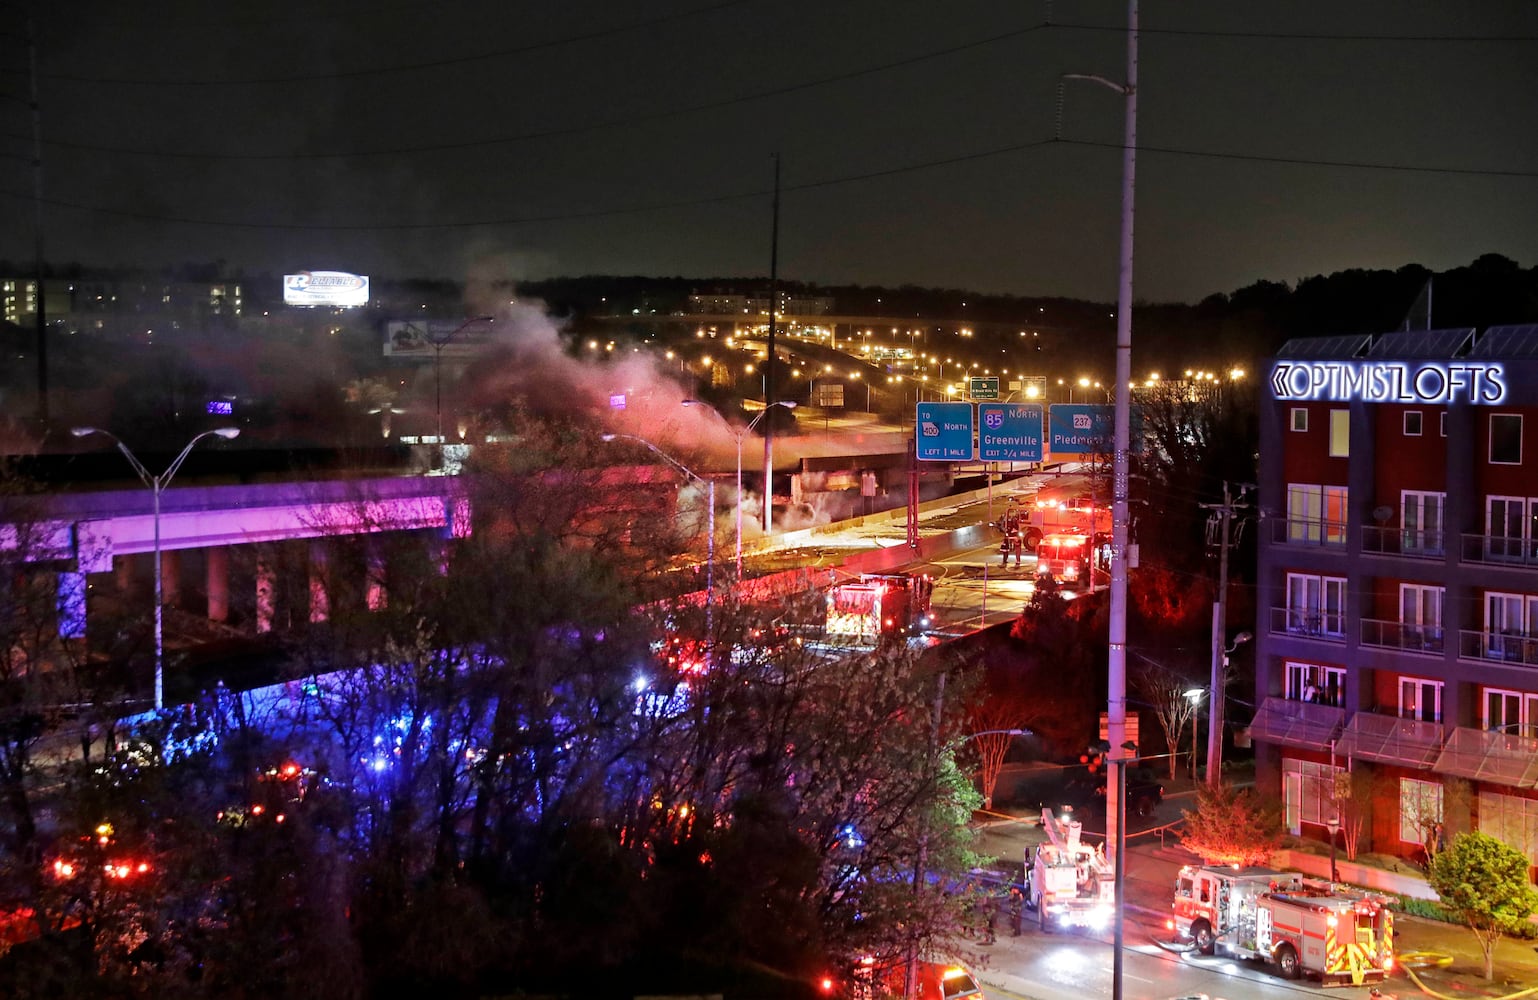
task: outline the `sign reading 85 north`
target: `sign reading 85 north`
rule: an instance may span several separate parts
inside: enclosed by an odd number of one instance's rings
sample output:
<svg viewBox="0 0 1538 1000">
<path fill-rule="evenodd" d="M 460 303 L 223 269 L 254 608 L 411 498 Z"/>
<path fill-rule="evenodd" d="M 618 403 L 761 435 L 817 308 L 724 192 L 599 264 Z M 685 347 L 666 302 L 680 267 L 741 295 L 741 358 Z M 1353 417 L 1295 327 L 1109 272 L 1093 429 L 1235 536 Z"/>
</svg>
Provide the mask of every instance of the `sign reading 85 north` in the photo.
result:
<svg viewBox="0 0 1538 1000">
<path fill-rule="evenodd" d="M 980 461 L 1038 462 L 1043 460 L 1043 406 L 1035 404 L 980 403 L 978 407 L 978 457 Z"/>
<path fill-rule="evenodd" d="M 916 408 L 915 455 L 918 461 L 970 461 L 973 457 L 973 405 L 966 402 L 919 402 Z"/>
</svg>

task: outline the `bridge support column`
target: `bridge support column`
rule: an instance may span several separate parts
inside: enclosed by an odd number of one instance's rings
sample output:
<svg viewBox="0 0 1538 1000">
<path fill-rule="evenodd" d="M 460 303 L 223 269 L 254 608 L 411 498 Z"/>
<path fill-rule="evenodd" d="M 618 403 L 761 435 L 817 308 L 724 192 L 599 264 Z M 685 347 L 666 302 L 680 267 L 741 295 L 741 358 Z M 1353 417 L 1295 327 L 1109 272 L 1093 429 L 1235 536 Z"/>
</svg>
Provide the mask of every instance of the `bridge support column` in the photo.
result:
<svg viewBox="0 0 1538 1000">
<path fill-rule="evenodd" d="M 225 546 L 213 546 L 206 551 L 206 589 L 208 597 L 208 619 L 217 622 L 226 622 L 229 617 L 229 552 Z"/>
<path fill-rule="evenodd" d="M 266 633 L 271 631 L 274 623 L 276 592 L 276 574 L 271 564 L 266 559 L 259 559 L 256 571 L 256 632 Z"/>
<path fill-rule="evenodd" d="M 377 545 L 369 545 L 367 554 L 366 577 L 366 606 L 370 612 L 382 611 L 388 607 L 388 598 L 386 580 L 386 567 L 384 554 Z"/>
<path fill-rule="evenodd" d="M 308 569 L 309 609 L 309 620 L 312 624 L 326 621 L 329 616 L 329 599 L 326 576 L 328 565 L 328 555 L 324 542 L 312 542 L 309 547 Z"/>
<path fill-rule="evenodd" d="M 57 580 L 57 600 L 58 634 L 63 639 L 80 639 L 86 637 L 87 613 L 87 582 L 85 573 L 75 572 L 59 572 Z"/>
<path fill-rule="evenodd" d="M 162 599 L 165 607 L 175 608 L 180 606 L 180 588 L 181 584 L 180 571 L 180 562 L 178 553 L 172 550 L 162 550 L 160 554 L 161 562 L 162 586 Z"/>
</svg>

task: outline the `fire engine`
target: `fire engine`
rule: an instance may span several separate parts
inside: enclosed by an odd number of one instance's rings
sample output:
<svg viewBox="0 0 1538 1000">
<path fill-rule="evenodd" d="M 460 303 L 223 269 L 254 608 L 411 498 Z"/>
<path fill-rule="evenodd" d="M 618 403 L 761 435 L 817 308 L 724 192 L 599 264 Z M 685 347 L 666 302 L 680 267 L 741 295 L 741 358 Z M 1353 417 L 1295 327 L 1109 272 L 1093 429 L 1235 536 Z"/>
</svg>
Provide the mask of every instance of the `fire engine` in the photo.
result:
<svg viewBox="0 0 1538 1000">
<path fill-rule="evenodd" d="M 1087 535 L 1112 532 L 1112 521 L 1110 508 L 1095 503 L 1092 477 L 1077 475 L 1063 476 L 1039 488 L 1030 507 L 1029 522 L 1024 530 L 1026 547 L 1034 551 L 1046 536 L 1054 533 L 1080 531 Z"/>
<path fill-rule="evenodd" d="M 1098 928 L 1108 925 L 1114 912 L 1114 870 L 1101 849 L 1084 843 L 1081 839 L 1081 825 L 1066 809 L 1064 818 L 1057 818 L 1049 807 L 1042 811 L 1042 828 L 1047 832 L 1048 841 L 1037 848 L 1034 859 L 1025 865 L 1025 900 L 1038 914 L 1041 930 L 1049 930 L 1056 925 Z"/>
<path fill-rule="evenodd" d="M 1098 551 L 1109 537 L 1098 533 L 1092 535 L 1080 530 L 1047 534 L 1037 546 L 1037 576 L 1051 578 L 1060 584 L 1072 586 L 1085 585 L 1093 586 L 1093 573 L 1105 571 Z"/>
<path fill-rule="evenodd" d="M 1300 875 L 1264 869 L 1184 866 L 1177 877 L 1171 928 L 1205 954 L 1219 952 L 1233 957 L 1262 960 L 1274 966 L 1283 978 L 1294 979 L 1306 974 L 1318 975 L 1324 985 L 1380 983 L 1393 967 L 1392 920 L 1387 897 L 1303 879 Z"/>
<path fill-rule="evenodd" d="M 831 636 L 838 636 L 861 642 L 874 643 L 883 637 L 903 636 L 924 631 L 931 625 L 930 610 L 933 582 L 927 574 L 863 574 L 856 580 L 834 585 L 829 590 L 827 598 L 826 632 Z"/>
</svg>

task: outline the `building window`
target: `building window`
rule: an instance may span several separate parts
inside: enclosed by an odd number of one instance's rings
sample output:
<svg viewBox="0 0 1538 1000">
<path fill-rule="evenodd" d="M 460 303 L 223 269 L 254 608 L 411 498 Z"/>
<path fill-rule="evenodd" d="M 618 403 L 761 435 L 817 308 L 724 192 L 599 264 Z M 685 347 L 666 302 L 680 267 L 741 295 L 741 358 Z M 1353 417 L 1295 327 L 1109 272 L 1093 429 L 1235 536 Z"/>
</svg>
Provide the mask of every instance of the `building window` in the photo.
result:
<svg viewBox="0 0 1538 1000">
<path fill-rule="evenodd" d="M 1399 685 L 1399 707 L 1398 714 L 1400 718 L 1429 722 L 1441 722 L 1441 700 L 1444 682 L 1404 676 L 1400 676 Z"/>
<path fill-rule="evenodd" d="M 1485 687 L 1483 691 L 1482 724 L 1486 730 L 1530 737 L 1537 735 L 1535 724 L 1538 720 L 1538 694 L 1526 692 Z"/>
<path fill-rule="evenodd" d="M 1442 786 L 1437 782 L 1401 777 L 1399 793 L 1399 839 L 1403 842 L 1425 845 L 1429 842 L 1435 844 L 1437 832 L 1443 821 L 1443 809 Z"/>
<path fill-rule="evenodd" d="M 1492 591 L 1485 594 L 1485 658 L 1530 663 L 1538 662 L 1538 644 L 1532 637 L 1534 628 L 1538 626 L 1538 595 Z"/>
<path fill-rule="evenodd" d="M 1439 418 L 1440 436 L 1444 438 L 1447 436 L 1447 413 L 1443 411 L 1439 413 Z"/>
<path fill-rule="evenodd" d="M 1349 491 L 1343 486 L 1327 486 L 1308 484 L 1288 484 L 1288 541 L 1343 545 L 1346 539 L 1346 521 Z"/>
<path fill-rule="evenodd" d="M 1308 410 L 1303 407 L 1294 407 L 1290 409 L 1291 430 L 1294 432 L 1306 432 L 1308 429 Z"/>
<path fill-rule="evenodd" d="M 1344 707 L 1344 668 L 1301 662 L 1287 661 L 1284 670 L 1284 695 L 1287 700 L 1308 702 L 1340 707 Z"/>
<path fill-rule="evenodd" d="M 1349 436 L 1350 426 L 1349 411 L 1345 409 L 1332 409 L 1330 412 L 1329 457 L 1349 457 Z"/>
<path fill-rule="evenodd" d="M 1491 414 L 1490 419 L 1489 460 L 1490 464 L 1510 464 L 1519 465 L 1522 461 L 1522 441 L 1523 417 L 1519 414 Z"/>
<path fill-rule="evenodd" d="M 1402 491 L 1401 514 L 1402 536 L 1401 543 L 1403 552 L 1410 553 L 1438 555 L 1444 551 L 1444 526 L 1446 503 L 1446 494 L 1442 492 Z"/>
<path fill-rule="evenodd" d="M 1401 648 L 1411 649 L 1438 650 L 1442 649 L 1443 633 L 1443 607 L 1445 596 L 1445 588 L 1440 586 L 1413 584 L 1400 584 L 1400 604 Z"/>
<path fill-rule="evenodd" d="M 1302 822 L 1323 826 L 1336 811 L 1335 793 L 1336 775 L 1346 774 L 1344 767 L 1293 759 L 1284 759 L 1282 763 L 1283 777 L 1284 806 L 1288 828 L 1294 835 L 1299 834 Z"/>
<path fill-rule="evenodd" d="M 1407 436 L 1422 436 L 1423 416 L 1422 411 L 1406 411 L 1404 414 L 1404 434 Z"/>
<path fill-rule="evenodd" d="M 1478 796 L 1478 830 L 1518 849 L 1528 857 L 1530 870 L 1538 856 L 1538 800 L 1486 791 L 1481 791 Z"/>
<path fill-rule="evenodd" d="M 1493 560 L 1521 562 L 1538 558 L 1538 498 L 1493 495 L 1487 497 L 1486 538 L 1486 557 Z"/>
<path fill-rule="evenodd" d="M 1344 638 L 1346 578 L 1289 573 L 1287 577 L 1287 631 L 1333 638 Z"/>
</svg>

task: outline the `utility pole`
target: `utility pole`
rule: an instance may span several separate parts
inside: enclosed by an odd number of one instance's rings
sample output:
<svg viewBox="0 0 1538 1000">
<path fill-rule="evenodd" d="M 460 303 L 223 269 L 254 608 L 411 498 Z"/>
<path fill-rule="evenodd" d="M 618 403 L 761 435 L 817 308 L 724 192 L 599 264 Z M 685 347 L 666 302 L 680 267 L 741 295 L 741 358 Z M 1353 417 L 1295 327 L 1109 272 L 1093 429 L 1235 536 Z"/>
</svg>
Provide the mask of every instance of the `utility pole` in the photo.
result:
<svg viewBox="0 0 1538 1000">
<path fill-rule="evenodd" d="M 778 232 L 780 196 L 780 155 L 774 153 L 774 182 L 772 208 L 770 302 L 765 381 L 765 412 L 775 404 L 775 391 L 774 376 L 778 286 L 777 267 Z M 766 536 L 772 533 L 773 459 L 773 426 L 771 421 L 764 424 L 763 530 Z"/>
<path fill-rule="evenodd" d="M 1217 593 L 1213 608 L 1207 761 L 1207 783 L 1214 788 L 1220 785 L 1227 659 L 1226 644 L 1226 599 L 1231 522 L 1242 507 L 1244 498 L 1251 489 L 1251 484 L 1240 484 L 1239 498 L 1232 497 L 1229 481 L 1224 481 L 1224 503 L 1200 505 L 1213 512 L 1209 517 L 1209 530 L 1215 523 L 1218 529 L 1219 563 L 1219 577 Z"/>
<path fill-rule="evenodd" d="M 44 279 L 44 228 L 41 130 L 37 67 L 35 19 L 29 15 L 27 21 L 27 35 L 29 74 L 29 103 L 31 115 L 33 144 L 34 234 L 34 277 L 36 285 L 35 328 L 37 367 L 37 418 L 40 426 L 45 429 L 50 420 Z"/>
</svg>

